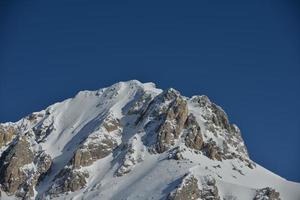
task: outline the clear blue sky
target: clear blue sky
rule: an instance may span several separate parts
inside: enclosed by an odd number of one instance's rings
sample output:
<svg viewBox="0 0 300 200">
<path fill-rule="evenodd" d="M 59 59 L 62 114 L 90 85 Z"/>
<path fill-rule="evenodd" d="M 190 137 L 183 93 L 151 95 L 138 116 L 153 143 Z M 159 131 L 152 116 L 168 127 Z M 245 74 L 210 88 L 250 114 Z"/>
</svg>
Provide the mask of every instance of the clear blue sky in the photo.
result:
<svg viewBox="0 0 300 200">
<path fill-rule="evenodd" d="M 0 4 L 0 122 L 15 121 L 32 112 L 40 110 L 53 103 L 70 97 L 80 90 L 87 89 L 94 90 L 122 80 L 137 79 L 143 82 L 152 81 L 162 88 L 174 87 L 187 96 L 198 94 L 205 94 L 227 111 L 231 121 L 239 125 L 241 129 L 252 158 L 260 164 L 286 178 L 300 182 L 300 72 L 300 7 L 297 1 L 258 0 L 244 1 L 156 1 L 124 1 L 72 0 L 28 1 L 2 0 Z"/>
</svg>

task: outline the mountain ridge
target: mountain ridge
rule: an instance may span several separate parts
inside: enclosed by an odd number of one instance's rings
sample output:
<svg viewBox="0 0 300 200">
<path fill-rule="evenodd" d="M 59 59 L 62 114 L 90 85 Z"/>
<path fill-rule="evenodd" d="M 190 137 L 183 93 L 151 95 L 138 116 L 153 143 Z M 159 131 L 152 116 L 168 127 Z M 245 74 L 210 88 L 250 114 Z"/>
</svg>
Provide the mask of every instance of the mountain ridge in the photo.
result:
<svg viewBox="0 0 300 200">
<path fill-rule="evenodd" d="M 41 111 L 35 112 L 16 122 L 0 123 L 0 175 L 0 180 L 3 200 L 17 197 L 23 199 L 74 199 L 78 198 L 89 199 L 239 199 L 300 199 L 300 184 L 288 181 L 266 170 L 250 159 L 239 129 L 236 125 L 230 123 L 227 115 L 223 109 L 209 100 L 207 96 L 194 96 L 190 98 L 182 96 L 177 90 L 171 88 L 164 91 L 157 88 L 154 83 L 142 83 L 136 80 L 120 82 L 108 87 L 93 91 L 80 91 L 73 97 L 52 105 Z"/>
</svg>

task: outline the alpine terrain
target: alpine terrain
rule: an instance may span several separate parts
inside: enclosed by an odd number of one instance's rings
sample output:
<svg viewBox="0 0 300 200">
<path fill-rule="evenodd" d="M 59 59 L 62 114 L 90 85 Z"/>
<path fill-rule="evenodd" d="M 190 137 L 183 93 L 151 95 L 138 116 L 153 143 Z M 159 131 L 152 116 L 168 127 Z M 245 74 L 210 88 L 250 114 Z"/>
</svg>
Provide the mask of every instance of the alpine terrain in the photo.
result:
<svg viewBox="0 0 300 200">
<path fill-rule="evenodd" d="M 9 122 L 0 124 L 0 171 L 1 199 L 72 199 L 129 200 L 197 200 L 300 200 L 300 184 L 288 181 L 260 166 L 249 158 L 248 152 L 238 127 L 230 122 L 223 109 L 209 100 L 207 96 L 198 96 L 188 97 L 182 96 L 176 89 L 160 90 L 152 83 L 143 83 L 133 80 L 126 82 L 119 82 L 109 87 L 93 91 L 81 91 L 74 97 L 59 103 L 55 103 L 44 110 L 33 113 L 16 122 Z M 284 162 L 282 157 L 278 162 Z"/>
</svg>

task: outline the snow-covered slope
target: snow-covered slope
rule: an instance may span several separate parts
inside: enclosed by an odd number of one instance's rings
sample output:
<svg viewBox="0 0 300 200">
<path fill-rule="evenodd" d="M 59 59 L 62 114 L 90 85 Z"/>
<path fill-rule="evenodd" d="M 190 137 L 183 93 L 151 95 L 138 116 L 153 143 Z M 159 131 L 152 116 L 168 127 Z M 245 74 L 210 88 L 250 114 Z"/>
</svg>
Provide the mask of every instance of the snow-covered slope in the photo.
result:
<svg viewBox="0 0 300 200">
<path fill-rule="evenodd" d="M 230 123 L 226 114 L 220 107 L 213 103 L 205 96 L 184 97 L 174 89 L 164 91 L 157 89 L 153 83 L 143 83 L 134 80 L 126 82 L 119 82 L 109 87 L 94 91 L 81 91 L 75 97 L 52 105 L 42 111 L 34 113 L 14 123 L 10 122 L 0 124 L 0 171 L 1 199 L 112 199 L 116 200 L 165 199 L 223 199 L 228 200 L 273 199 L 300 200 L 300 184 L 288 181 L 263 168 L 250 159 L 239 129 L 236 125 Z"/>
</svg>

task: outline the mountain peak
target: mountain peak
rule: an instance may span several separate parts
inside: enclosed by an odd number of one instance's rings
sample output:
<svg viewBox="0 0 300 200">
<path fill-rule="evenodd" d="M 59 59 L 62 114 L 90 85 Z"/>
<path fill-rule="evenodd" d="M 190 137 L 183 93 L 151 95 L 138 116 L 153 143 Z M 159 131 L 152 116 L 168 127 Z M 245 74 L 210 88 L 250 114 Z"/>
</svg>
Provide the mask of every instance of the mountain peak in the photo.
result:
<svg viewBox="0 0 300 200">
<path fill-rule="evenodd" d="M 164 91 L 157 88 L 154 83 L 142 83 L 136 80 L 125 81 L 94 91 L 81 91 L 74 97 L 52 105 L 44 110 L 36 112 L 14 123 L 0 123 L 0 179 L 2 198 L 7 199 L 13 198 L 28 199 L 70 199 L 74 198 L 93 199 L 223 199 L 284 199 L 297 200 L 300 195 L 299 184 L 287 181 L 263 168 L 250 159 L 239 128 L 230 122 L 227 115 L 223 109 L 209 100 L 208 96 L 194 96 L 190 98 L 182 96 L 179 91 L 171 88 Z"/>
</svg>

